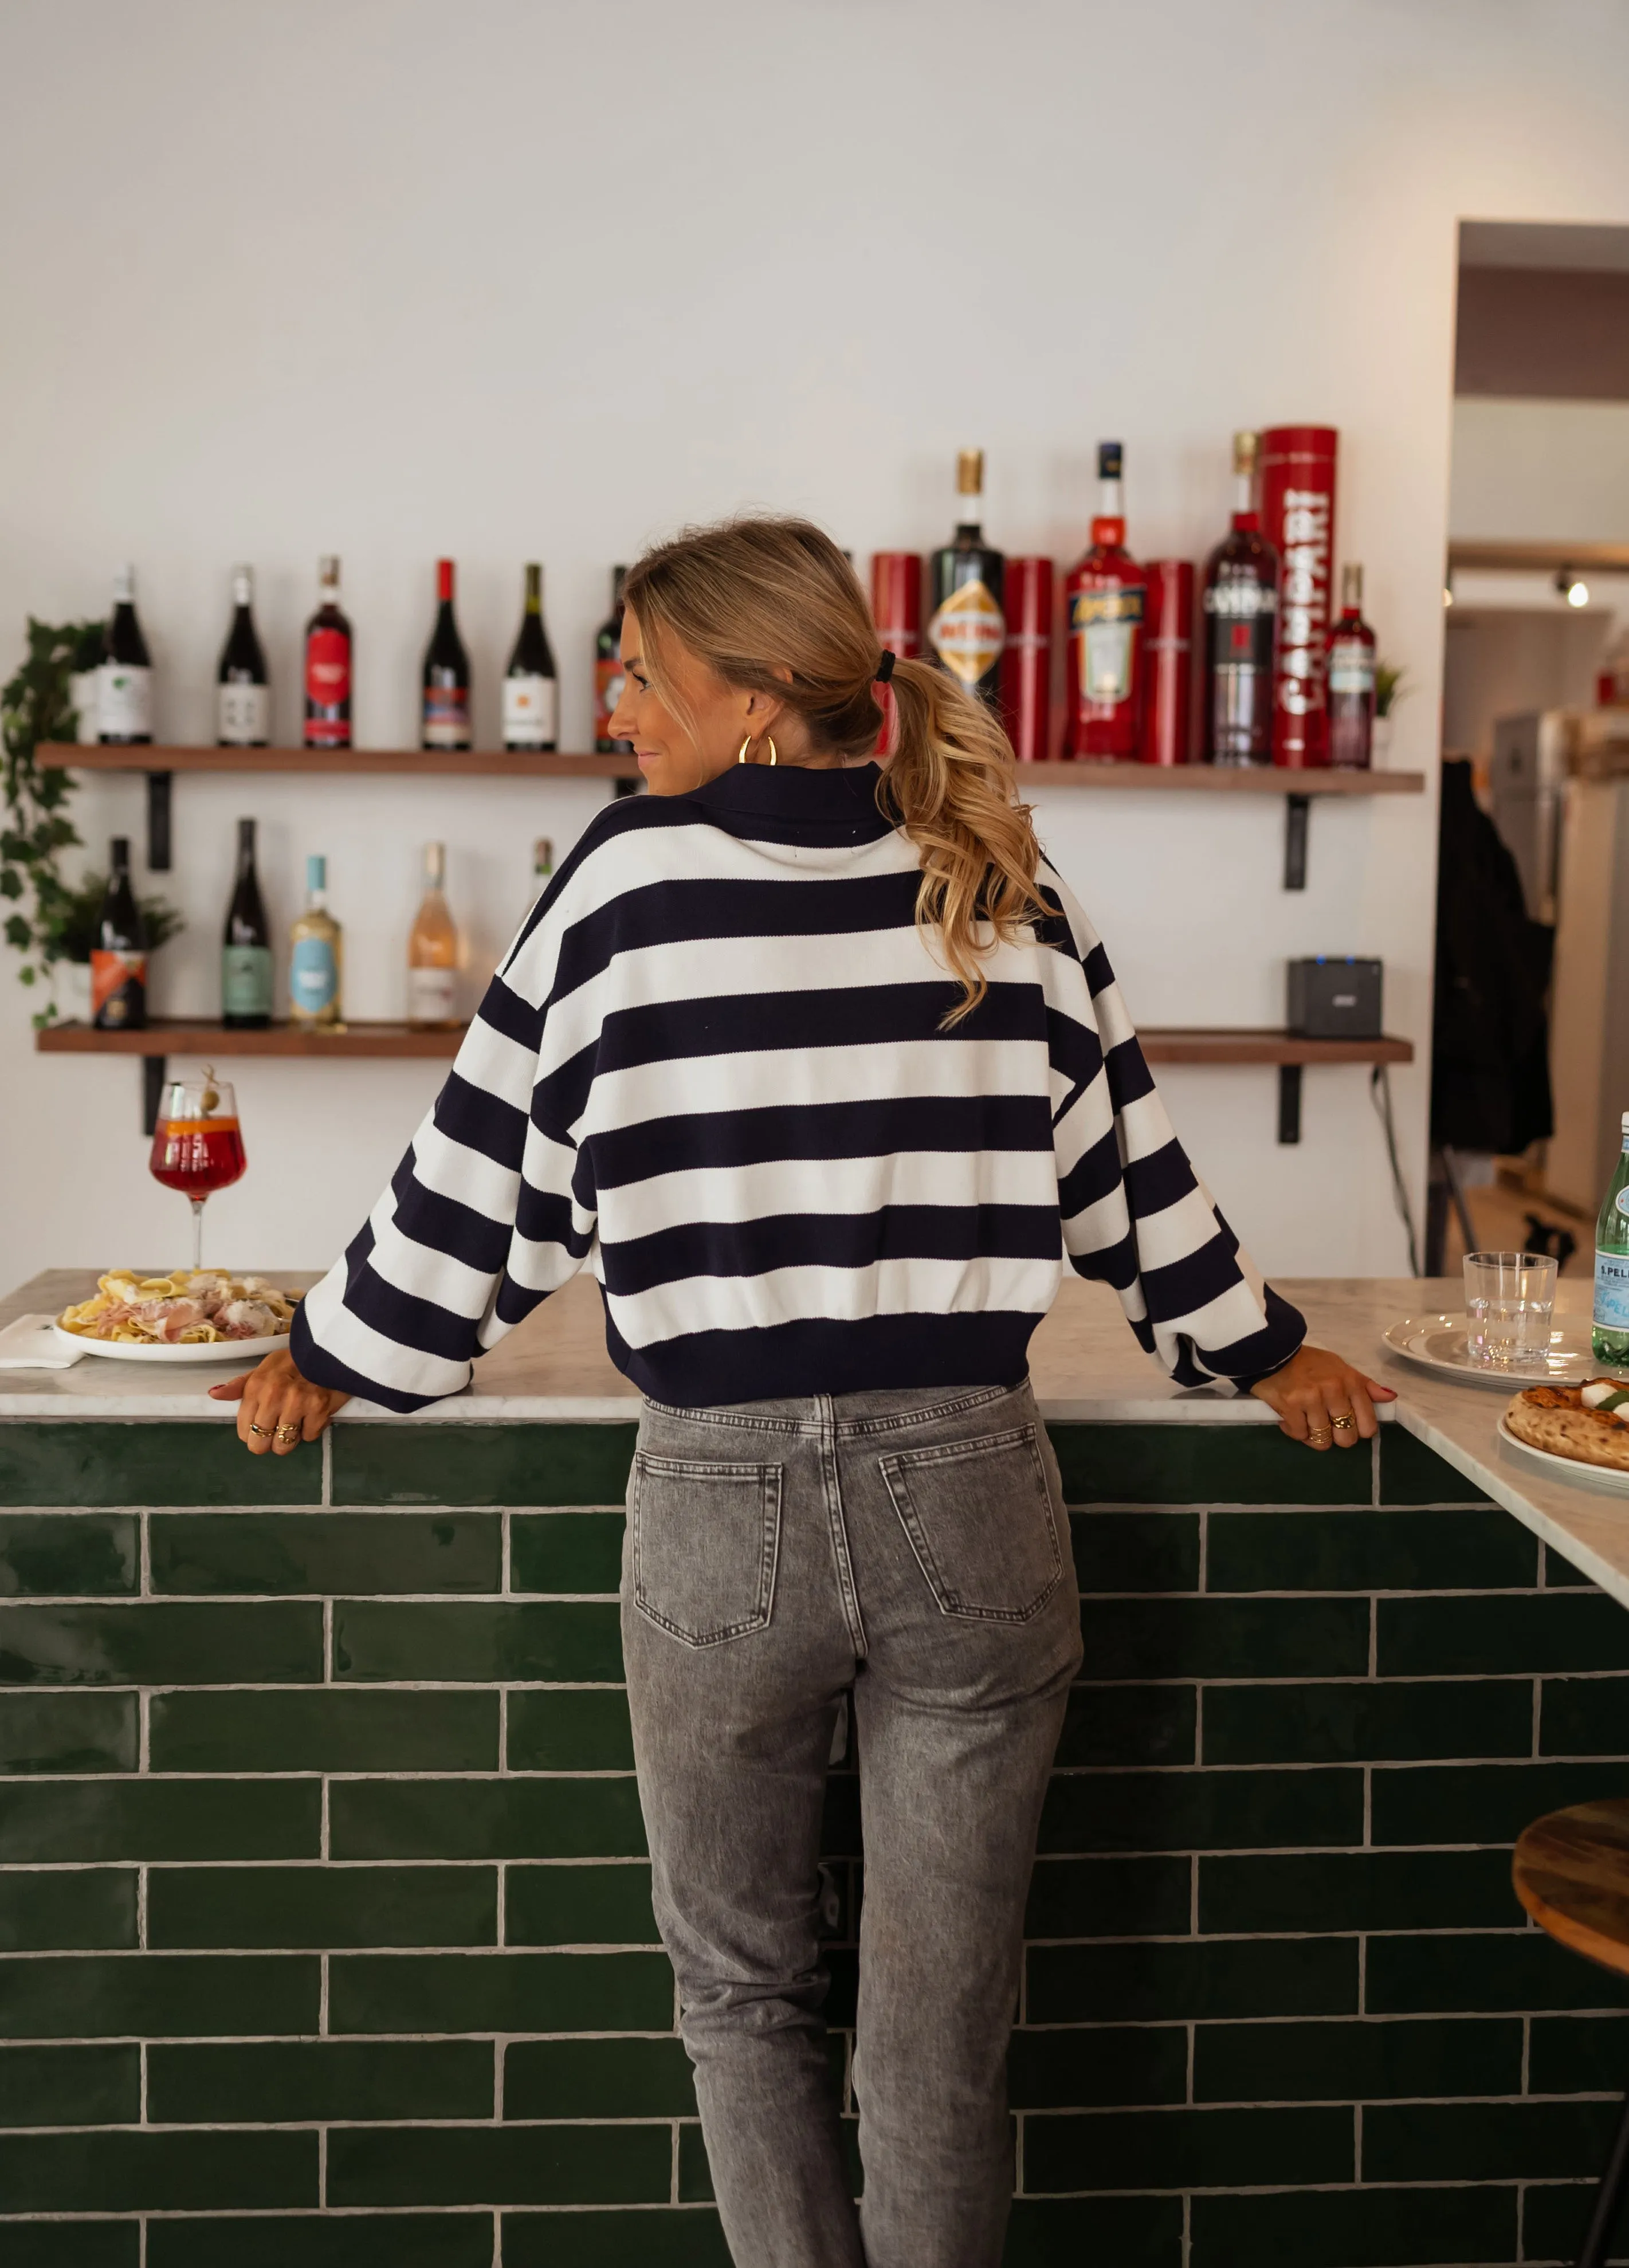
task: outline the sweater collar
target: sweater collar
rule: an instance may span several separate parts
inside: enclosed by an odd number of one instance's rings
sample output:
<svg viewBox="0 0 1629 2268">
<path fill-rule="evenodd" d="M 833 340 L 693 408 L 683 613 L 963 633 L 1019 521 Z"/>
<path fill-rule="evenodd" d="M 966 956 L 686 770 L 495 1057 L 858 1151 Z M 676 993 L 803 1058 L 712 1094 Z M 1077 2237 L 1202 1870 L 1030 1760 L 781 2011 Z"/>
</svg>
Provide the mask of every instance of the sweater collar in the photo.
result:
<svg viewBox="0 0 1629 2268">
<path fill-rule="evenodd" d="M 890 823 L 878 809 L 875 794 L 881 770 L 875 762 L 859 766 L 822 770 L 791 765 L 734 765 L 691 793 L 686 799 L 719 812 L 734 812 L 775 819 L 795 827 L 801 823 L 825 828 L 836 825 L 855 829 L 861 836 L 880 836 L 891 831 Z"/>
</svg>

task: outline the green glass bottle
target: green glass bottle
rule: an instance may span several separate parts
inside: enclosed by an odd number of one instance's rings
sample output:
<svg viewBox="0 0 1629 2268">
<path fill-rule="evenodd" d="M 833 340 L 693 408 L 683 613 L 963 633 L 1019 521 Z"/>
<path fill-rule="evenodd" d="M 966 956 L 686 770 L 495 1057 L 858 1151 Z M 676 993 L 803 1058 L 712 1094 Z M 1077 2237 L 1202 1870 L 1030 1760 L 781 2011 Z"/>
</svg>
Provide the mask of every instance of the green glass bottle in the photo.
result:
<svg viewBox="0 0 1629 2268">
<path fill-rule="evenodd" d="M 1622 1117 L 1623 1148 L 1616 1171 L 1609 1185 L 1597 1221 L 1592 1347 L 1596 1358 L 1617 1365 L 1629 1365 L 1629 1113 Z"/>
</svg>

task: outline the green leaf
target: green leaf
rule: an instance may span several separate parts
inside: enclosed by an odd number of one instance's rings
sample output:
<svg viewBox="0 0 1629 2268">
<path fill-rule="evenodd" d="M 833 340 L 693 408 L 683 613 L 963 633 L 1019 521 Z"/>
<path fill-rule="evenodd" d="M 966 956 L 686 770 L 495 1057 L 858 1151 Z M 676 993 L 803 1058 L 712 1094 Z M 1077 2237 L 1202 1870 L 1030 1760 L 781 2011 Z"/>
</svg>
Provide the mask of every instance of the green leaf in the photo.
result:
<svg viewBox="0 0 1629 2268">
<path fill-rule="evenodd" d="M 23 879 L 14 866 L 0 867 L 0 896 L 11 900 L 18 900 L 23 894 Z"/>
</svg>

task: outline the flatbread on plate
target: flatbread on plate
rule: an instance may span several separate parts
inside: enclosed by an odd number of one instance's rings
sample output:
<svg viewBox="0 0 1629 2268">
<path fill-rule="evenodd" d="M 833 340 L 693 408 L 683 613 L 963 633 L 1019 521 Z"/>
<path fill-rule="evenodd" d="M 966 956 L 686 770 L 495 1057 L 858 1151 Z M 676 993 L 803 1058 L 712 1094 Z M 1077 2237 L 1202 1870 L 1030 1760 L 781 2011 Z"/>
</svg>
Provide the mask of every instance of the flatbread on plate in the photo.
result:
<svg viewBox="0 0 1629 2268">
<path fill-rule="evenodd" d="M 1588 1407 L 1581 1399 L 1582 1388 L 1540 1387 L 1516 1395 L 1507 1406 L 1504 1419 L 1511 1433 L 1529 1446 L 1581 1463 L 1629 1472 L 1629 1425 L 1610 1410 Z"/>
</svg>

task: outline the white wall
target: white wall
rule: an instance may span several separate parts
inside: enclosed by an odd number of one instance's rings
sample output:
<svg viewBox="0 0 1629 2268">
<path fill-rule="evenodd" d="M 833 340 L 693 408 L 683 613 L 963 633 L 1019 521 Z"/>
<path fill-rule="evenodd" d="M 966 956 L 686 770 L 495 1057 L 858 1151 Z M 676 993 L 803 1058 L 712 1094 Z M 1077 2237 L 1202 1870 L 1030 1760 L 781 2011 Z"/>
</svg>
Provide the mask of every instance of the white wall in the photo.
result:
<svg viewBox="0 0 1629 2268">
<path fill-rule="evenodd" d="M 1068 559 L 1082 544 L 1098 437 L 1125 439 L 1133 545 L 1199 556 L 1225 522 L 1230 429 L 1299 416 L 1342 428 L 1341 551 L 1366 561 L 1371 616 L 1414 681 L 1392 761 L 1429 766 L 1438 711 L 1456 218 L 1629 218 L 1629 23 L 1605 0 L 1486 8 L 1483 0 L 1248 0 L 1116 6 L 1104 0 L 706 0 L 540 6 L 516 0 L 285 0 L 274 10 L 190 0 L 13 0 L 0 18 L 0 626 L 100 610 L 112 566 L 133 557 L 163 682 L 161 732 L 204 738 L 232 559 L 255 562 L 287 730 L 294 643 L 321 549 L 339 549 L 358 635 L 360 733 L 380 746 L 408 738 L 436 553 L 460 558 L 465 633 L 487 681 L 476 722 L 486 735 L 524 556 L 543 556 L 571 742 L 587 721 L 586 638 L 604 609 L 607 566 L 678 523 L 752 502 L 811 511 L 856 551 L 943 540 L 953 450 L 984 444 L 997 540 Z M 1150 1021 L 1276 1021 L 1281 957 L 1330 948 L 1384 954 L 1391 1027 L 1427 1042 L 1434 809 L 1426 799 L 1315 814 L 1306 895 L 1279 890 L 1282 808 L 1045 793 L 1043 830 L 1098 916 L 1137 1013 Z M 571 836 L 597 791 L 298 781 L 178 783 L 175 891 L 194 923 L 157 977 L 158 1005 L 204 1008 L 236 812 L 261 814 L 277 914 L 289 915 L 298 854 L 325 846 L 352 946 L 352 1012 L 390 1013 L 417 844 L 446 836 L 458 908 L 495 936 L 522 889 L 530 836 Z M 180 1206 L 145 1179 L 132 1064 L 31 1053 L 26 995 L 0 975 L 0 1270 L 157 1257 L 177 1248 Z M 1164 1083 L 1202 1168 L 1264 1264 L 1279 1271 L 1392 1271 L 1402 1260 L 1381 1146 L 1358 1072 L 1310 1077 L 1303 1145 L 1275 1148 L 1272 1073 L 1184 1071 Z M 241 1065 L 250 1174 L 215 1203 L 214 1253 L 238 1262 L 321 1264 L 357 1225 L 435 1086 L 425 1066 Z M 75 806 L 91 843 L 138 821 L 135 785 L 103 782 Z M 1424 1063 L 1397 1082 L 1410 1170 L 1424 1164 Z"/>
</svg>

